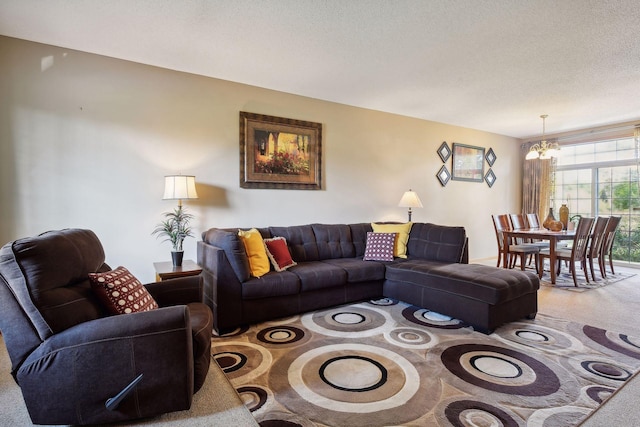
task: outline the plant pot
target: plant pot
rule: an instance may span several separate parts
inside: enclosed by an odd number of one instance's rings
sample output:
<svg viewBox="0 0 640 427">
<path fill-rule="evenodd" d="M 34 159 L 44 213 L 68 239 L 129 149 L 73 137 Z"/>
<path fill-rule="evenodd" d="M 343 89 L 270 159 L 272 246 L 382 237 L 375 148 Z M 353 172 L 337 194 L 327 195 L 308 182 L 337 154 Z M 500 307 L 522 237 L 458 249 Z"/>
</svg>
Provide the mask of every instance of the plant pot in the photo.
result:
<svg viewBox="0 0 640 427">
<path fill-rule="evenodd" d="M 177 251 L 172 251 L 171 254 L 172 258 L 173 266 L 176 267 L 182 266 L 183 257 L 184 253 L 183 251 L 175 252 Z"/>
</svg>

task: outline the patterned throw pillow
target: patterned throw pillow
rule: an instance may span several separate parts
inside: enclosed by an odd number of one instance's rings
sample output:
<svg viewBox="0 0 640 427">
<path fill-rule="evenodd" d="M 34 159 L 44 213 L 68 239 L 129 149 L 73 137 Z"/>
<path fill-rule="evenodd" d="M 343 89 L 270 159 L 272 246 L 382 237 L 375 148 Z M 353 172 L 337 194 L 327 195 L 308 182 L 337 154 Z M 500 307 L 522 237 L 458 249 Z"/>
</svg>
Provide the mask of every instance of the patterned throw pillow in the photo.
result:
<svg viewBox="0 0 640 427">
<path fill-rule="evenodd" d="M 394 261 L 394 249 L 397 233 L 385 233 L 367 232 L 366 246 L 363 260 L 382 261 Z"/>
<path fill-rule="evenodd" d="M 115 314 L 126 314 L 152 310 L 158 308 L 158 304 L 138 279 L 134 276 L 125 268 L 121 266 L 111 271 L 102 273 L 90 273 L 89 276 L 91 287 L 101 301 L 107 308 L 110 313 Z"/>
<path fill-rule="evenodd" d="M 286 242 L 286 239 L 282 237 L 277 237 L 269 239 L 263 239 L 267 250 L 267 254 L 275 270 L 279 272 L 284 271 L 288 268 L 297 265 L 297 264 L 292 258 Z"/>
</svg>

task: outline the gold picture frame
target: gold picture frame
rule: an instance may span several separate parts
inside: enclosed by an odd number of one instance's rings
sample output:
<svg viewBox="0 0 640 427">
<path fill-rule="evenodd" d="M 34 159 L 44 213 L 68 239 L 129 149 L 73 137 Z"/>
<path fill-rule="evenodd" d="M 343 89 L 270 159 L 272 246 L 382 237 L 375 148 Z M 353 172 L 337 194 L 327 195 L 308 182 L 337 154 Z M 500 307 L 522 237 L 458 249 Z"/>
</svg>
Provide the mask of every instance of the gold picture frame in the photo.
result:
<svg viewBox="0 0 640 427">
<path fill-rule="evenodd" d="M 318 123 L 251 113 L 240 111 L 240 188 L 269 189 L 292 189 L 315 190 L 321 189 L 322 152 L 322 124 Z"/>
</svg>

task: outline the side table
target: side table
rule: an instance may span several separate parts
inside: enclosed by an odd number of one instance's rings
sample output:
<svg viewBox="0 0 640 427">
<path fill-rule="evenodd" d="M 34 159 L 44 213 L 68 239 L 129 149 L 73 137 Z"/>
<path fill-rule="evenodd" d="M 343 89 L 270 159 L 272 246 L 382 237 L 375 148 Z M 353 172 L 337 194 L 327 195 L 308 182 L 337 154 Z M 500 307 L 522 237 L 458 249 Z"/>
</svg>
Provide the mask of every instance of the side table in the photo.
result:
<svg viewBox="0 0 640 427">
<path fill-rule="evenodd" d="M 200 274 L 202 270 L 202 268 L 192 260 L 183 260 L 182 266 L 174 267 L 172 261 L 162 262 L 154 262 L 154 266 L 156 274 L 156 281 L 159 281 L 176 278 L 190 276 L 194 276 Z"/>
</svg>

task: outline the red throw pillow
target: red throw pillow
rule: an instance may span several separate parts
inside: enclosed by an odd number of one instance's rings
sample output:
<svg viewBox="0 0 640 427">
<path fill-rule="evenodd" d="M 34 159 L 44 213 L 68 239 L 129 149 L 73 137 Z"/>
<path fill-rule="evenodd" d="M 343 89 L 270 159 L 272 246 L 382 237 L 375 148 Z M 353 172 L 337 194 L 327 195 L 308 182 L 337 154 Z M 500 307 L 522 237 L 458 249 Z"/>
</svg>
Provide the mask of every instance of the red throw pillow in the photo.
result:
<svg viewBox="0 0 640 427">
<path fill-rule="evenodd" d="M 111 271 L 102 273 L 90 273 L 89 276 L 91 287 L 101 301 L 107 308 L 110 313 L 115 314 L 125 314 L 152 310 L 158 308 L 158 304 L 136 277 L 135 277 L 125 268 L 121 266 Z"/>
<path fill-rule="evenodd" d="M 290 267 L 297 265 L 297 263 L 291 257 L 285 238 L 281 237 L 274 237 L 276 238 L 264 239 L 264 242 L 267 249 L 267 254 L 275 270 L 279 272 L 283 271 Z"/>
</svg>

